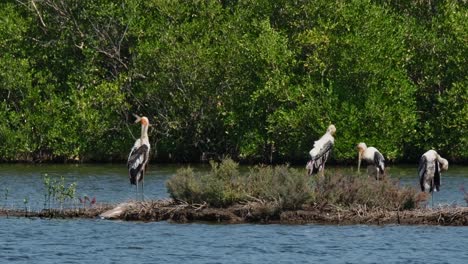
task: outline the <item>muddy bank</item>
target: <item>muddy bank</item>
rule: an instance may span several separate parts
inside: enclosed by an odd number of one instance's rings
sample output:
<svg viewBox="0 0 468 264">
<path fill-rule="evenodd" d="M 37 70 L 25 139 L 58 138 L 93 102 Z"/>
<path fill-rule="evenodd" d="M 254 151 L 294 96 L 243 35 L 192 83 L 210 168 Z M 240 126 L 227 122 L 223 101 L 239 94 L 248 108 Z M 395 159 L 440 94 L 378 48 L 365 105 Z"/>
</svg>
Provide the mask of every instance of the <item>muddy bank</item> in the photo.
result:
<svg viewBox="0 0 468 264">
<path fill-rule="evenodd" d="M 86 208 L 62 210 L 44 210 L 37 212 L 27 212 L 23 210 L 10 210 L 0 209 L 0 217 L 31 217 L 54 218 L 98 218 L 114 220 L 137 221 L 168 221 L 177 223 L 204 222 L 233 224 L 246 223 L 281 224 L 331 224 L 342 225 L 359 224 L 382 225 L 390 224 L 413 225 L 435 225 L 458 226 L 468 226 L 468 207 L 445 207 L 430 209 L 421 209 L 402 211 L 371 210 L 364 207 L 359 207 L 351 209 L 342 209 L 337 207 L 321 208 L 308 207 L 297 210 L 290 210 L 282 211 L 273 205 L 264 203 L 254 202 L 239 204 L 226 208 L 211 208 L 206 204 L 188 204 L 167 199 L 162 200 L 139 202 L 129 202 L 118 205 L 100 205 L 90 208 Z"/>
<path fill-rule="evenodd" d="M 434 225 L 457 226 L 468 226 L 468 207 L 458 207 L 456 208 L 446 208 L 422 209 L 403 211 L 388 211 L 376 210 L 364 213 L 354 210 L 341 210 L 326 212 L 300 210 L 298 211 L 289 211 L 281 213 L 281 220 L 290 223 L 309 223 L 332 224 L 366 224 L 385 225 L 390 224 L 413 225 Z"/>
<path fill-rule="evenodd" d="M 103 213 L 114 208 L 116 205 L 106 204 L 101 204 L 90 207 L 83 208 L 65 209 L 62 210 L 58 209 L 47 209 L 38 211 L 34 211 L 21 209 L 12 209 L 0 208 L 0 217 L 28 217 L 51 218 L 64 218 L 68 219 L 75 218 L 97 218 Z"/>
<path fill-rule="evenodd" d="M 363 206 L 349 210 L 333 207 L 320 209 L 312 207 L 296 210 L 281 211 L 272 205 L 255 202 L 239 204 L 226 208 L 211 208 L 204 204 L 191 205 L 184 203 L 176 203 L 171 200 L 141 202 L 131 204 L 119 215 L 113 218 L 132 221 L 170 221 L 180 223 L 194 222 L 241 223 L 261 223 L 270 224 L 274 223 L 285 224 L 306 224 L 310 223 L 327 224 L 373 224 L 377 225 L 388 224 L 417 225 L 437 225 L 468 226 L 468 207 L 448 207 L 432 209 L 422 209 L 402 211 L 369 210 Z"/>
</svg>

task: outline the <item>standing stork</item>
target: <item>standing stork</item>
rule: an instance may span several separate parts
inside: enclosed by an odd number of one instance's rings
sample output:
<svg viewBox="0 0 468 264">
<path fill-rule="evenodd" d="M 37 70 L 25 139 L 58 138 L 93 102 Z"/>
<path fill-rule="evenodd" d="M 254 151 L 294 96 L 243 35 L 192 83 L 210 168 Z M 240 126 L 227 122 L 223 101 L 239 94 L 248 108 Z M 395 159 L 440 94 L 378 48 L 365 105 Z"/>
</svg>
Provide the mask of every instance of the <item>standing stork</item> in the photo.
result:
<svg viewBox="0 0 468 264">
<path fill-rule="evenodd" d="M 149 158 L 150 145 L 149 141 L 148 134 L 149 121 L 147 117 L 139 117 L 138 115 L 134 115 L 136 119 L 135 123 L 141 122 L 141 136 L 135 142 L 129 154 L 128 159 L 127 165 L 129 172 L 129 179 L 131 184 L 136 186 L 136 194 L 138 199 L 138 185 L 141 181 L 142 185 L 142 198 L 143 196 L 144 180 L 144 176 L 148 162 Z"/>
<path fill-rule="evenodd" d="M 382 154 L 374 147 L 369 147 L 364 143 L 362 142 L 357 145 L 358 153 L 358 174 L 360 171 L 360 167 L 362 158 L 368 165 L 368 173 L 376 175 L 375 176 L 375 180 L 379 180 L 381 175 L 383 176 L 384 171 L 385 167 L 385 163 L 384 165 L 385 160 Z"/>
<path fill-rule="evenodd" d="M 336 132 L 336 128 L 333 124 L 328 127 L 326 132 L 319 140 L 315 141 L 313 147 L 309 153 L 311 158 L 309 162 L 307 163 L 306 168 L 309 175 L 320 172 L 321 170 L 323 177 L 324 173 L 325 164 L 331 152 L 334 145 L 334 138 L 333 136 Z"/>
<path fill-rule="evenodd" d="M 441 176 L 440 172 L 443 170 L 448 170 L 448 161 L 440 156 L 437 152 L 433 150 L 429 150 L 422 155 L 419 162 L 419 166 L 418 171 L 420 183 L 421 191 L 423 192 L 427 191 L 432 194 L 435 191 L 439 191 L 441 182 L 440 176 Z"/>
</svg>

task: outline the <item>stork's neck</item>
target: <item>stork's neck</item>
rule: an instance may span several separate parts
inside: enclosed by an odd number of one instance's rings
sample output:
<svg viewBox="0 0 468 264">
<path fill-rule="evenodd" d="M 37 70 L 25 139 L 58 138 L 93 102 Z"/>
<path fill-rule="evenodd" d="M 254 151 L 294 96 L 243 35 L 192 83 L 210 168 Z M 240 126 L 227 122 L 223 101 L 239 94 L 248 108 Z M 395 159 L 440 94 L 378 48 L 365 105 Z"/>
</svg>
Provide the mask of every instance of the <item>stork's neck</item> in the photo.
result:
<svg viewBox="0 0 468 264">
<path fill-rule="evenodd" d="M 364 156 L 367 151 L 368 148 L 365 146 L 363 146 L 359 148 L 359 151 L 362 156 Z"/>
<path fill-rule="evenodd" d="M 323 138 L 333 138 L 333 136 L 331 132 L 327 131 L 322 137 Z"/>
<path fill-rule="evenodd" d="M 447 170 L 448 168 L 448 161 L 440 156 L 440 155 L 437 154 L 436 156 L 437 160 L 440 164 L 441 166 L 441 170 Z"/>
<path fill-rule="evenodd" d="M 143 142 L 148 141 L 148 126 L 144 125 L 142 125 L 141 128 L 141 141 Z"/>
<path fill-rule="evenodd" d="M 364 148 L 363 149 L 363 154 L 362 152 L 363 159 L 367 160 L 368 161 L 372 161 L 374 158 L 375 152 L 377 151 L 375 148 L 371 147 L 366 147 Z"/>
</svg>

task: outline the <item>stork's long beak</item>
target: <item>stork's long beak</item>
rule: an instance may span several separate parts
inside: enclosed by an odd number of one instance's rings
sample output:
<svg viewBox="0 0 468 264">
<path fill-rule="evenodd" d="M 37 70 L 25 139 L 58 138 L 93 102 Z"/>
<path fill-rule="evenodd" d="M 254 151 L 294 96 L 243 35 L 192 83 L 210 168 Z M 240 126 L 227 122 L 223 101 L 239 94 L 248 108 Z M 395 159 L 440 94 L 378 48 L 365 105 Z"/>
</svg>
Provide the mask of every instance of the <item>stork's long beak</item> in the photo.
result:
<svg viewBox="0 0 468 264">
<path fill-rule="evenodd" d="M 360 151 L 358 153 L 358 166 L 357 171 L 358 169 L 358 174 L 360 174 L 360 168 L 362 157 L 362 155 Z"/>
<path fill-rule="evenodd" d="M 139 123 L 141 121 L 141 117 L 135 114 L 132 114 L 136 119 L 134 123 Z"/>
</svg>

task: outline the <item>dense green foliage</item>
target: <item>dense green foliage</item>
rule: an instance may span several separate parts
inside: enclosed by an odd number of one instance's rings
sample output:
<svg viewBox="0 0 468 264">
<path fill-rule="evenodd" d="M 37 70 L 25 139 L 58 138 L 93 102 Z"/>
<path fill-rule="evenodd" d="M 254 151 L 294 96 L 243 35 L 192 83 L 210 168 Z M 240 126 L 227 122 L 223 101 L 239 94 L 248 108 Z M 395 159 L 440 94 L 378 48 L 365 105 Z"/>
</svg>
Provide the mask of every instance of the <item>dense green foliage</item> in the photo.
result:
<svg viewBox="0 0 468 264">
<path fill-rule="evenodd" d="M 252 200 L 260 200 L 277 203 L 279 208 L 297 208 L 307 201 L 311 196 L 312 191 L 309 178 L 305 173 L 288 167 L 284 165 L 275 167 L 255 167 L 251 169 L 249 173 L 239 173 L 238 164 L 228 158 L 219 163 L 211 162 L 211 171 L 208 173 L 195 173 L 190 167 L 181 169 L 172 178 L 167 181 L 167 188 L 172 198 L 185 201 L 189 203 L 207 203 L 216 207 L 224 207 L 237 203 Z"/>
<path fill-rule="evenodd" d="M 152 158 L 157 160 L 192 161 L 229 155 L 238 160 L 271 162 L 304 161 L 314 141 L 323 134 L 331 122 L 337 126 L 336 143 L 333 159 L 346 162 L 356 157 L 355 145 L 362 141 L 379 148 L 389 160 L 414 161 L 429 148 L 434 148 L 451 161 L 468 160 L 468 8 L 465 0 L 428 1 L 424 0 L 353 0 L 349 1 L 257 0 L 240 1 L 222 0 L 150 0 L 146 1 L 74 0 L 8 0 L 0 2 L 0 160 L 123 160 L 139 131 L 132 123 L 131 113 L 146 115 L 155 126 L 151 130 Z"/>
<path fill-rule="evenodd" d="M 225 159 L 220 163 L 211 162 L 211 171 L 207 173 L 195 173 L 190 167 L 181 169 L 173 176 L 166 183 L 170 196 L 174 199 L 180 200 L 193 204 L 200 204 L 207 203 L 214 207 L 226 207 L 236 203 L 255 202 L 265 205 L 274 212 L 278 212 L 284 209 L 297 209 L 306 206 L 322 209 L 330 207 L 351 208 L 363 207 L 371 209 L 375 208 L 389 210 L 414 209 L 418 206 L 416 189 L 411 187 L 400 187 L 397 181 L 387 179 L 379 181 L 366 177 L 348 176 L 336 173 L 323 176 L 310 177 L 303 171 L 299 171 L 284 165 L 274 167 L 270 166 L 256 166 L 247 173 L 239 173 L 238 164 L 229 159 Z"/>
</svg>

